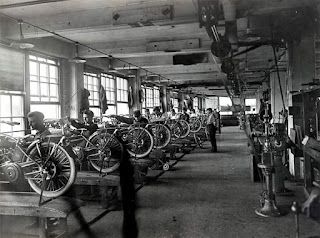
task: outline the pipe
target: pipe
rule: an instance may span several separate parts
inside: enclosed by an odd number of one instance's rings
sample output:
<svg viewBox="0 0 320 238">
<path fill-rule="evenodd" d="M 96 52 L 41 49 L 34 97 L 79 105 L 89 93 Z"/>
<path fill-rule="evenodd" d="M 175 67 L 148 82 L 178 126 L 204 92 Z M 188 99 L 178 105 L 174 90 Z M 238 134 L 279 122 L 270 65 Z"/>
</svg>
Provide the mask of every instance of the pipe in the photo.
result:
<svg viewBox="0 0 320 238">
<path fill-rule="evenodd" d="M 238 49 L 238 44 L 237 27 L 236 10 L 236 6 L 234 0 L 221 0 L 225 20 L 226 30 L 226 34 L 231 45 L 231 47 L 233 51 L 237 51 Z"/>
</svg>

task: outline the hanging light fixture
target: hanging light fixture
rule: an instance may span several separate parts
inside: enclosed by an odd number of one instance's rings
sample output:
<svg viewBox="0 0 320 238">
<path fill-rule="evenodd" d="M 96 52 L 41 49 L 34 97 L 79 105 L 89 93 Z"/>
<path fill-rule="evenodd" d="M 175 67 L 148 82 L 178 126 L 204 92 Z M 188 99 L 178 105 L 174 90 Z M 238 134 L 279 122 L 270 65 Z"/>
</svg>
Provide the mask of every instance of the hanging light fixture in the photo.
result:
<svg viewBox="0 0 320 238">
<path fill-rule="evenodd" d="M 262 38 L 256 34 L 252 32 L 252 30 L 250 26 L 250 21 L 251 17 L 250 13 L 247 17 L 247 26 L 245 34 L 241 37 L 241 40 L 244 42 L 255 42 L 260 40 Z"/>
<path fill-rule="evenodd" d="M 109 63 L 108 72 L 113 73 L 117 73 L 118 71 L 114 68 L 112 66 L 112 57 L 110 57 Z"/>
<path fill-rule="evenodd" d="M 10 46 L 11 47 L 16 47 L 22 49 L 29 49 L 34 47 L 34 45 L 25 41 L 22 31 L 22 27 L 23 21 L 19 20 L 18 22 L 19 26 L 19 40 L 11 43 Z"/>
<path fill-rule="evenodd" d="M 136 76 L 134 72 L 132 72 L 132 70 L 130 68 L 130 63 L 129 65 L 129 69 L 127 75 L 126 73 L 126 77 L 131 78 L 135 78 Z"/>
<path fill-rule="evenodd" d="M 78 63 L 85 63 L 86 61 L 87 60 L 78 56 L 79 43 L 77 42 L 75 43 L 76 49 L 75 57 L 71 59 L 69 59 L 69 62 Z"/>
</svg>

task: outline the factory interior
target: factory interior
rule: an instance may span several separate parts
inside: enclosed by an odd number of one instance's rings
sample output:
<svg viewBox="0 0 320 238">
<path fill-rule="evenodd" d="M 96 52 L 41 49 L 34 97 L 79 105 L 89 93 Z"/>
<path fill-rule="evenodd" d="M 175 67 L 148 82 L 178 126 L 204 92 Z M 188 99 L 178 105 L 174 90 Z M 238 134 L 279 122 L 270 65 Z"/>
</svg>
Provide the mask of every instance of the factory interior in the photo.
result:
<svg viewBox="0 0 320 238">
<path fill-rule="evenodd" d="M 40 0 L 0 0 L 0 238 L 50 237 L 173 238 L 314 238 L 320 235 L 320 0 Z"/>
</svg>

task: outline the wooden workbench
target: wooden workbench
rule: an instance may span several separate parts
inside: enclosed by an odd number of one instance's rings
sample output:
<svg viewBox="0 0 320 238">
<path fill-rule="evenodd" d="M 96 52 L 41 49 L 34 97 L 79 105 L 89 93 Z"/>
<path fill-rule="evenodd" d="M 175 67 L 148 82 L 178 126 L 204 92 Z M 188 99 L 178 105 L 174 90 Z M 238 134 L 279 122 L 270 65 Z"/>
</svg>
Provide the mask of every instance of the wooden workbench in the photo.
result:
<svg viewBox="0 0 320 238">
<path fill-rule="evenodd" d="M 84 206 L 84 202 L 80 200 L 66 197 L 61 197 L 51 200 L 46 201 L 46 202 L 39 206 L 39 195 L 35 193 L 17 192 L 0 192 L 0 213 L 1 219 L 5 219 L 9 216 L 16 216 L 36 218 L 33 220 L 38 221 L 36 229 L 38 230 L 37 234 L 39 238 L 44 238 L 49 236 L 50 229 L 49 220 L 51 218 L 56 218 L 59 222 L 60 225 L 59 228 L 60 233 L 57 236 L 61 237 L 63 235 L 68 237 L 67 217 L 72 213 L 77 211 L 81 206 Z M 12 224 L 12 227 L 9 227 L 10 231 L 14 231 L 18 228 L 16 224 Z M 0 237 L 8 237 L 7 233 L 2 236 L 0 232 Z"/>
<path fill-rule="evenodd" d="M 117 197 L 118 187 L 119 189 L 120 183 L 120 176 L 118 175 L 105 175 L 101 176 L 98 171 L 82 171 L 77 173 L 77 176 L 74 185 L 83 185 L 98 186 L 100 190 L 101 200 L 101 207 L 105 209 L 109 207 L 109 205 L 113 198 Z"/>
</svg>

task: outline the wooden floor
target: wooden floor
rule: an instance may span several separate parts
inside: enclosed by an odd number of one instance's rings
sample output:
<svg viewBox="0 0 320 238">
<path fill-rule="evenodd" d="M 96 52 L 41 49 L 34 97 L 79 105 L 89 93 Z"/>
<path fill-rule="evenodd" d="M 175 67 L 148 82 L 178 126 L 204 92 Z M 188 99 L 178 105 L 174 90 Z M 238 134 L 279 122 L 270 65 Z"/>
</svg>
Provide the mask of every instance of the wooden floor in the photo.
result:
<svg viewBox="0 0 320 238">
<path fill-rule="evenodd" d="M 295 222 L 292 212 L 277 218 L 264 218 L 255 214 L 255 210 L 261 206 L 259 201 L 263 186 L 259 183 L 252 183 L 250 175 L 250 153 L 244 133 L 237 127 L 224 127 L 221 134 L 217 136 L 219 153 L 209 153 L 209 146 L 208 142 L 205 149 L 196 149 L 176 163 L 170 171 L 149 171 L 147 183 L 142 187 L 137 186 L 137 194 L 138 207 L 136 214 L 139 230 L 139 237 L 144 238 L 232 238 L 236 237 L 251 238 L 272 238 L 295 237 Z M 86 233 L 78 221 L 79 217 L 71 216 L 68 220 L 70 237 L 110 237 L 114 238 L 121 237 L 122 219 L 122 209 L 102 209 L 99 203 L 92 202 L 81 208 L 81 214 L 90 227 Z M 295 197 L 277 197 L 277 207 L 289 213 L 292 202 L 296 200 L 300 202 L 304 201 L 303 188 L 294 182 L 286 182 L 286 187 L 295 191 Z M 318 224 L 301 216 L 300 222 L 301 238 L 320 235 L 320 228 Z"/>
</svg>

